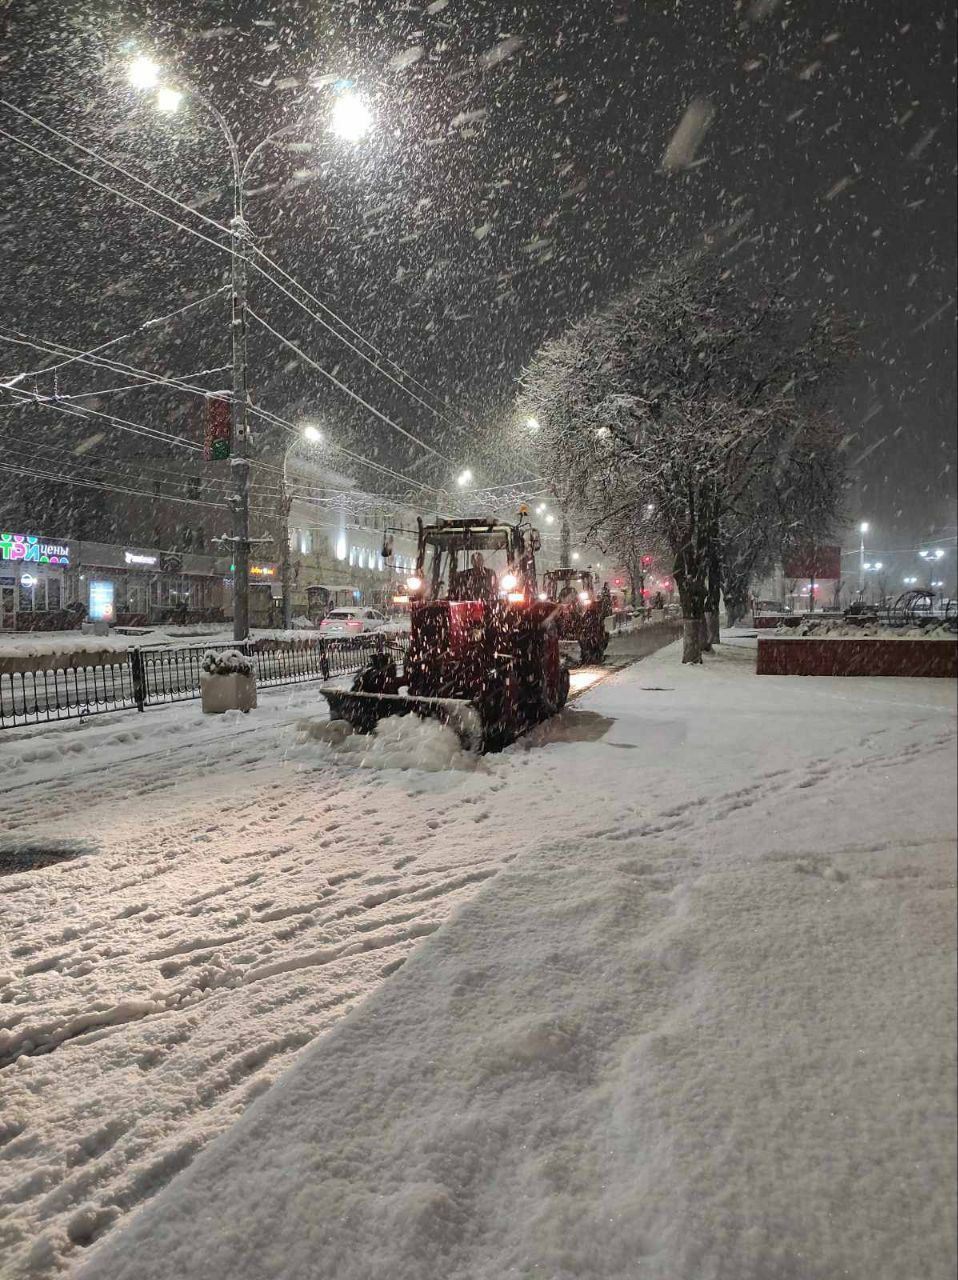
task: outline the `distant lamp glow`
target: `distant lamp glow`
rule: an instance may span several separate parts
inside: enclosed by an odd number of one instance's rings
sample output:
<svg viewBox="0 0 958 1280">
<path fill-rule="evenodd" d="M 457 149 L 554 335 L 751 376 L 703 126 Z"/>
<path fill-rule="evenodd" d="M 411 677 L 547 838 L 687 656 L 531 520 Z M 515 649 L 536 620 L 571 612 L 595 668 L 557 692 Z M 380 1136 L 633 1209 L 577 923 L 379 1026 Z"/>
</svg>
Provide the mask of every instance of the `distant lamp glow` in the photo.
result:
<svg viewBox="0 0 958 1280">
<path fill-rule="evenodd" d="M 578 562 L 580 559 L 580 552 L 573 552 L 571 557 L 573 562 Z"/>
<path fill-rule="evenodd" d="M 546 514 L 545 519 L 546 523 L 550 525 L 554 524 L 555 520 L 555 516 L 552 514 Z"/>
<path fill-rule="evenodd" d="M 541 425 L 537 418 L 531 416 L 526 419 L 526 424 L 529 430 L 534 433 L 540 430 Z"/>
<path fill-rule="evenodd" d="M 157 93 L 156 104 L 158 110 L 164 113 L 171 114 L 176 112 L 179 108 L 183 95 L 180 91 L 166 87 L 160 87 Z"/>
<path fill-rule="evenodd" d="M 127 73 L 128 81 L 134 88 L 144 90 L 156 87 L 159 81 L 160 73 L 160 68 L 151 58 L 145 55 L 139 55 L 130 63 Z"/>
<path fill-rule="evenodd" d="M 461 472 L 457 478 L 457 485 L 462 488 L 467 486 L 472 483 L 473 478 L 473 474 L 470 469 L 466 468 Z"/>
<path fill-rule="evenodd" d="M 344 91 L 337 98 L 333 107 L 332 122 L 332 131 L 346 142 L 358 142 L 370 129 L 372 122 L 372 114 L 361 98 L 349 91 Z"/>
<path fill-rule="evenodd" d="M 422 581 L 420 577 L 416 576 L 410 576 L 405 583 L 410 592 L 416 592 L 420 590 L 422 586 Z"/>
<path fill-rule="evenodd" d="M 518 577 L 513 573 L 509 572 L 502 576 L 500 583 L 501 588 L 505 591 L 510 591 L 516 588 L 518 584 Z"/>
<path fill-rule="evenodd" d="M 346 559 L 347 555 L 347 545 L 345 536 L 342 532 L 337 539 L 336 548 L 336 558 L 341 561 Z"/>
<path fill-rule="evenodd" d="M 545 503 L 540 503 L 536 508 L 536 515 L 542 515 L 546 512 L 546 507 Z"/>
<path fill-rule="evenodd" d="M 323 433 L 319 428 L 311 424 L 308 424 L 303 427 L 303 438 L 310 443 L 320 443 L 323 439 Z"/>
<path fill-rule="evenodd" d="M 859 531 L 863 534 L 869 532 L 869 523 L 866 521 L 862 521 L 859 526 Z"/>
</svg>

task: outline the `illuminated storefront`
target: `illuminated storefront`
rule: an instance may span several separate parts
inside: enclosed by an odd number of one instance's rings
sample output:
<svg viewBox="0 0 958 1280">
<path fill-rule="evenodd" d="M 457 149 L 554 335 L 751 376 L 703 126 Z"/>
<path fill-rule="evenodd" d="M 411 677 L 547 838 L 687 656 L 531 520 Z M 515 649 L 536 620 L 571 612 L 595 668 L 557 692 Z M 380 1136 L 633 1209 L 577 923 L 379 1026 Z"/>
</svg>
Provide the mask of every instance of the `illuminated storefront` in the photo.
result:
<svg viewBox="0 0 958 1280">
<path fill-rule="evenodd" d="M 13 630 L 17 625 L 17 616 L 45 615 L 62 609 L 70 597 L 71 578 L 69 571 L 75 560 L 74 544 L 66 539 L 35 534 L 0 531 L 0 629 Z"/>
</svg>

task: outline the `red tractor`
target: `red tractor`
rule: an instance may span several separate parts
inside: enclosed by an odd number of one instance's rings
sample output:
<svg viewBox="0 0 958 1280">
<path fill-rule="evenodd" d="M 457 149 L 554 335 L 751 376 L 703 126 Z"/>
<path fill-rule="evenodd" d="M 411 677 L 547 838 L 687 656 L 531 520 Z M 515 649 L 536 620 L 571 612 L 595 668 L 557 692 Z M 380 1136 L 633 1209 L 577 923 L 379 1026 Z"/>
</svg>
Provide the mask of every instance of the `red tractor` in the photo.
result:
<svg viewBox="0 0 958 1280">
<path fill-rule="evenodd" d="M 411 636 L 403 670 L 385 653 L 377 654 L 355 677 L 351 691 L 327 685 L 321 689 L 335 718 L 345 719 L 360 731 L 370 731 L 383 716 L 412 713 L 450 723 L 467 747 L 483 751 L 502 749 L 528 726 L 558 712 L 569 694 L 569 672 L 560 656 L 554 606 L 539 599 L 534 563 L 541 541 L 523 509 L 516 525 L 487 518 L 440 520 L 428 526 L 419 521 L 416 570 L 407 581 L 411 607 Z"/>
<path fill-rule="evenodd" d="M 547 601 L 556 609 L 556 620 L 560 641 L 578 641 L 581 661 L 585 665 L 602 662 L 609 639 L 604 623 L 601 604 L 591 571 L 564 567 L 548 571 L 544 575 L 540 599 Z"/>
</svg>

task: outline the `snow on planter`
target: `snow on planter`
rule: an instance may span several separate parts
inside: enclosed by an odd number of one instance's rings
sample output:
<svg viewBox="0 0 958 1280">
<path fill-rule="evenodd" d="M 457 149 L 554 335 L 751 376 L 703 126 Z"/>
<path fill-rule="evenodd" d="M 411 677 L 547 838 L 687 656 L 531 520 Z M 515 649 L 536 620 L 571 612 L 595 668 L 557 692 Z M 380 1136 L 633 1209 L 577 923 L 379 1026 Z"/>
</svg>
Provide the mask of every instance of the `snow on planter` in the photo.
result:
<svg viewBox="0 0 958 1280">
<path fill-rule="evenodd" d="M 221 651 L 208 650 L 202 658 L 200 680 L 203 713 L 208 714 L 221 714 L 230 710 L 248 711 L 256 706 L 256 686 L 253 665 L 249 657 L 236 650 Z"/>
</svg>

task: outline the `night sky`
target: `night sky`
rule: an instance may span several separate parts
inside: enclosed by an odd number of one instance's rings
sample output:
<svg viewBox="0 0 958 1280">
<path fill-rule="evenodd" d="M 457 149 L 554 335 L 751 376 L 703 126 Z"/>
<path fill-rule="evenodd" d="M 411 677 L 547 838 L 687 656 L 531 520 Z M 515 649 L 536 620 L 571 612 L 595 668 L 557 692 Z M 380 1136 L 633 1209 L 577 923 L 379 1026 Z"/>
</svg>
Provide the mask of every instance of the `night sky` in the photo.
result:
<svg viewBox="0 0 958 1280">
<path fill-rule="evenodd" d="M 220 220 L 229 216 L 226 158 L 221 140 L 197 107 L 162 117 L 124 81 L 124 66 L 138 48 L 212 96 L 249 148 L 269 130 L 305 117 L 289 151 L 271 150 L 252 176 L 247 215 L 260 246 L 380 349 L 447 403 L 440 418 L 410 400 L 264 283 L 254 279 L 252 304 L 277 329 L 453 463 L 472 463 L 486 484 L 526 476 L 534 460 L 489 449 L 488 440 L 510 439 L 517 375 L 536 347 L 649 268 L 705 245 L 745 284 L 786 283 L 800 295 L 839 303 L 862 327 L 862 352 L 841 402 L 854 474 L 848 514 L 871 519 L 889 547 L 908 547 L 930 530 L 955 535 L 955 34 L 953 4 L 825 0 L 732 2 L 589 0 L 543 3 L 212 3 L 128 5 L 15 1 L 3 10 L 2 96 Z M 0 311 L 7 326 L 89 347 L 226 280 L 228 258 L 98 191 L 0 136 Z M 265 334 L 251 337 L 252 386 L 257 402 L 288 418 L 312 415 L 365 455 L 435 483 L 450 483 L 450 467 L 364 415 Z M 123 348 L 130 362 L 185 373 L 228 361 L 226 298 Z M 367 141 L 348 145 L 328 132 L 332 76 L 350 77 L 372 107 L 376 126 Z M 146 391 L 99 402 L 124 416 L 195 427 L 196 404 Z M 689 168 L 663 170 L 665 150 L 693 100 L 711 117 Z M 0 126 L 113 183 L 116 178 L 4 109 Z M 0 342 L 0 375 L 34 367 L 44 359 Z M 29 411 L 66 458 L 77 429 Z M 0 443 L 22 441 L 26 410 L 0 410 Z M 69 391 L 110 384 L 93 371 L 69 371 Z"/>
</svg>

